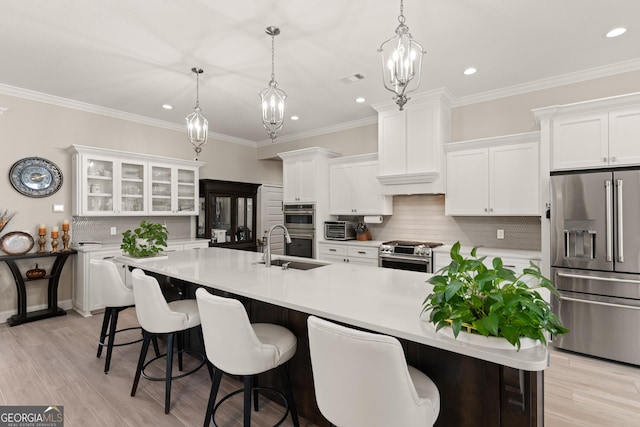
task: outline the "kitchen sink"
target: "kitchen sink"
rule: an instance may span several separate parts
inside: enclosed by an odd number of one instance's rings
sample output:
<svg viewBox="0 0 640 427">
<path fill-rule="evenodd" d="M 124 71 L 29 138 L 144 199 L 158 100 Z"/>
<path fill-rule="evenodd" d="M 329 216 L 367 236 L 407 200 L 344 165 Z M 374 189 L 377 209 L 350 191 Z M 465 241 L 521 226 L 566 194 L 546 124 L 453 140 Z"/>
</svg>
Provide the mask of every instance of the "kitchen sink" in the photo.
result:
<svg viewBox="0 0 640 427">
<path fill-rule="evenodd" d="M 272 266 L 281 267 L 284 269 L 309 270 L 321 267 L 328 265 L 329 264 L 317 262 L 307 262 L 295 260 L 281 259 L 274 259 L 270 261 Z M 264 264 L 264 261 L 259 261 L 258 264 Z"/>
</svg>

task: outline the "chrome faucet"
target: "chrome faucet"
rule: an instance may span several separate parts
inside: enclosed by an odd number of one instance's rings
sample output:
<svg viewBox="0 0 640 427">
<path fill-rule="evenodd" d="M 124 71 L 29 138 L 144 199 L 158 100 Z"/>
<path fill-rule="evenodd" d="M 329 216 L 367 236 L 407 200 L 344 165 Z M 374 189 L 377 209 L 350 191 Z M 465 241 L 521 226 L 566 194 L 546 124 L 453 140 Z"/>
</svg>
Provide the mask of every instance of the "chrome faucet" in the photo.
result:
<svg viewBox="0 0 640 427">
<path fill-rule="evenodd" d="M 291 243 L 291 239 L 289 233 L 287 229 L 284 225 L 280 224 L 276 224 L 271 227 L 268 232 L 266 246 L 265 255 L 265 263 L 266 267 L 271 267 L 271 246 L 272 240 L 271 235 L 274 229 L 278 228 L 282 228 L 284 232 L 285 240 L 286 238 L 286 243 Z"/>
</svg>

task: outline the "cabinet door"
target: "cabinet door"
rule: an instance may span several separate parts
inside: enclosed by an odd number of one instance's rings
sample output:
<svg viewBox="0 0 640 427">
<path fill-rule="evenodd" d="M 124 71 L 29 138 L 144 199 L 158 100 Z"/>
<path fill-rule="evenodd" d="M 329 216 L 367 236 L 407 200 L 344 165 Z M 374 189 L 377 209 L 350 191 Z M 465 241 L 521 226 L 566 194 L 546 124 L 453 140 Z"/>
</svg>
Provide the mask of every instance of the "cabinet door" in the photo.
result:
<svg viewBox="0 0 640 427">
<path fill-rule="evenodd" d="M 354 178 L 353 174 L 354 168 L 350 165 L 332 165 L 329 170 L 329 177 L 330 185 L 329 187 L 330 215 L 353 215 L 355 206 L 353 195 L 354 183 Z"/>
<path fill-rule="evenodd" d="M 316 191 L 315 186 L 316 178 L 315 159 L 301 159 L 294 161 L 287 161 L 283 162 L 283 186 L 284 202 L 297 202 L 314 203 L 316 200 Z"/>
<path fill-rule="evenodd" d="M 493 215 L 539 215 L 539 176 L 538 143 L 527 143 L 489 148 L 490 197 L 489 212 Z"/>
<path fill-rule="evenodd" d="M 353 178 L 354 187 L 352 190 L 353 199 L 355 202 L 355 212 L 359 215 L 388 215 L 392 213 L 392 196 L 383 196 L 381 192 L 381 185 L 377 177 L 379 168 L 377 162 L 366 163 L 358 164 L 353 167 Z"/>
<path fill-rule="evenodd" d="M 283 163 L 283 202 L 294 202 L 298 201 L 300 192 L 300 163 L 296 161 L 285 161 Z"/>
<path fill-rule="evenodd" d="M 116 206 L 116 210 L 125 215 L 141 215 L 147 211 L 147 203 L 146 194 L 147 190 L 146 179 L 147 175 L 145 162 L 137 162 L 123 161 L 119 163 L 117 184 L 119 197 Z"/>
<path fill-rule="evenodd" d="M 488 148 L 481 149 L 447 152 L 447 190 L 445 198 L 445 215 L 489 215 L 489 195 Z"/>
<path fill-rule="evenodd" d="M 90 216 L 106 216 L 114 214 L 114 202 L 117 190 L 117 186 L 114 182 L 114 177 L 117 172 L 115 160 L 110 158 L 93 156 L 82 156 L 82 170 L 80 174 L 82 181 L 80 189 L 83 202 L 81 211 L 83 215 Z"/>
<path fill-rule="evenodd" d="M 552 131 L 552 170 L 558 170 L 577 169 L 604 166 L 608 164 L 608 113 L 590 113 L 567 117 L 560 117 L 553 120 Z"/>
<path fill-rule="evenodd" d="M 150 164 L 150 179 L 151 189 L 150 193 L 149 214 L 155 214 L 170 215 L 175 209 L 172 203 L 173 191 L 173 176 L 174 172 L 169 165 Z"/>
<path fill-rule="evenodd" d="M 402 174 L 407 172 L 407 138 L 406 111 L 395 111 L 387 111 L 379 114 L 379 139 L 378 148 L 380 167 L 380 175 L 393 175 Z"/>
<path fill-rule="evenodd" d="M 610 112 L 609 115 L 609 161 L 610 165 L 615 166 L 631 165 L 640 163 L 640 107 L 634 108 L 627 108 Z"/>
<path fill-rule="evenodd" d="M 175 175 L 175 191 L 176 199 L 172 204 L 178 208 L 174 213 L 180 215 L 196 215 L 198 207 L 198 170 L 191 168 L 177 168 Z"/>
</svg>

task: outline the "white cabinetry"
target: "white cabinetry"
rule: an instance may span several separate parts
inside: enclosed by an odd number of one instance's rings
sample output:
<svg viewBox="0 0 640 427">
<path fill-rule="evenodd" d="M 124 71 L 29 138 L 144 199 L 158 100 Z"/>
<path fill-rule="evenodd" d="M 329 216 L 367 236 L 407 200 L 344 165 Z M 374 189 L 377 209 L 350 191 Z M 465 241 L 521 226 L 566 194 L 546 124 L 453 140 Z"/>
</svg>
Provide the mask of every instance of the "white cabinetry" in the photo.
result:
<svg viewBox="0 0 640 427">
<path fill-rule="evenodd" d="M 377 178 L 378 170 L 377 154 L 371 154 L 333 159 L 329 160 L 329 176 L 330 182 L 329 189 L 330 215 L 392 215 L 392 196 L 384 196 L 381 192 L 381 185 Z"/>
<path fill-rule="evenodd" d="M 319 243 L 320 253 L 319 259 L 325 261 L 336 263 L 347 263 L 359 265 L 378 266 L 378 245 L 372 244 L 342 243 L 328 242 L 324 241 Z"/>
<path fill-rule="evenodd" d="M 445 89 L 422 95 L 414 95 L 403 111 L 399 111 L 396 105 L 393 101 L 372 106 L 378 111 L 378 132 L 379 180 L 382 185 L 382 194 L 408 194 L 443 193 L 445 189 L 443 144 L 450 140 L 450 108 L 452 97 Z"/>
<path fill-rule="evenodd" d="M 631 97 L 619 97 L 582 103 L 577 106 L 558 107 L 551 121 L 551 170 L 567 170 L 635 165 L 640 163 L 640 144 L 638 144 L 638 135 L 640 135 L 640 106 L 632 105 L 621 107 L 615 107 L 618 103 L 623 101 L 636 102 L 640 101 L 637 96 Z M 579 108 L 579 112 L 574 111 Z"/>
<path fill-rule="evenodd" d="M 328 177 L 328 159 L 339 156 L 338 154 L 319 147 L 313 147 L 282 153 L 278 153 L 278 156 L 283 159 L 283 199 L 284 203 L 316 203 L 321 199 L 326 199 L 328 192 L 327 190 L 329 182 Z"/>
<path fill-rule="evenodd" d="M 539 132 L 447 144 L 445 149 L 447 153 L 447 190 L 445 200 L 445 214 L 450 215 L 482 216 L 487 215 L 515 216 L 520 215 L 539 215 Z"/>
<path fill-rule="evenodd" d="M 198 181 L 198 168 L 181 166 L 174 166 L 170 164 L 158 164 L 150 163 L 150 180 L 151 186 L 149 212 L 150 214 L 173 215 L 197 215 Z"/>
<path fill-rule="evenodd" d="M 74 145 L 69 149 L 73 152 L 72 175 L 73 186 L 72 201 L 72 214 L 80 216 L 97 216 L 128 215 L 132 216 L 155 215 L 197 215 L 199 167 L 204 163 L 91 147 Z"/>
</svg>

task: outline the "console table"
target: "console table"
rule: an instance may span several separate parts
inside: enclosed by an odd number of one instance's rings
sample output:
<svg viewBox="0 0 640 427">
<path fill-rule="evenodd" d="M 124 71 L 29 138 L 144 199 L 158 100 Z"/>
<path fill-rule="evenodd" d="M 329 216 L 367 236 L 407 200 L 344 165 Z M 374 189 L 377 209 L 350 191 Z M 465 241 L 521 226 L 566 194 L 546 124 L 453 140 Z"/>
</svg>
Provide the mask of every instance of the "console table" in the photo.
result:
<svg viewBox="0 0 640 427">
<path fill-rule="evenodd" d="M 66 311 L 58 306 L 58 288 L 60 276 L 64 265 L 68 257 L 77 253 L 74 249 L 69 251 L 53 253 L 31 253 L 20 255 L 10 255 L 0 256 L 0 261 L 4 261 L 8 266 L 14 278 L 17 291 L 17 297 L 18 313 L 10 317 L 6 322 L 11 326 L 52 317 L 65 315 Z M 48 280 L 48 305 L 46 309 L 29 312 L 27 312 L 27 302 L 25 282 L 35 281 L 36 280 Z M 31 279 L 24 277 L 20 270 L 16 264 L 16 260 L 27 259 L 32 259 L 45 258 L 48 257 L 55 257 L 54 263 L 49 274 L 39 278 Z"/>
</svg>

